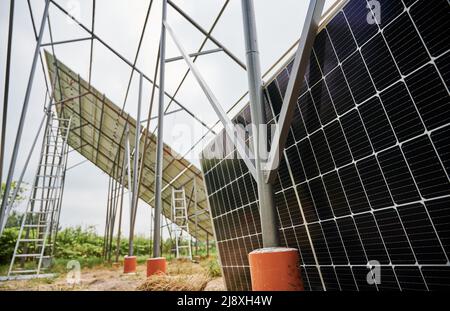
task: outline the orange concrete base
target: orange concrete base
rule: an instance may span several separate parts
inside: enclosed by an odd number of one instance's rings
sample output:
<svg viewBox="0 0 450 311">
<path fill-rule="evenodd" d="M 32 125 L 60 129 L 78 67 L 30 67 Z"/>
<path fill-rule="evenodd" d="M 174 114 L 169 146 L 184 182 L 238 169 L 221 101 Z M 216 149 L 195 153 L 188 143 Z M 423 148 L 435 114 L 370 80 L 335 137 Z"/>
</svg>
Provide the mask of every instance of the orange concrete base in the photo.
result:
<svg viewBox="0 0 450 311">
<path fill-rule="evenodd" d="M 303 291 L 304 289 L 303 283 L 301 278 L 299 260 L 299 254 L 297 249 L 289 248 L 276 247 L 272 248 L 264 248 L 253 251 L 249 254 L 249 258 L 252 286 L 252 291 Z"/>
<path fill-rule="evenodd" d="M 135 273 L 136 271 L 136 264 L 137 266 L 136 256 L 125 256 L 124 259 L 124 272 L 125 274 L 130 273 Z"/>
<path fill-rule="evenodd" d="M 160 257 L 156 258 L 151 258 L 147 259 L 147 277 L 151 276 L 155 274 L 165 274 L 167 265 L 166 260 L 164 257 Z"/>
</svg>

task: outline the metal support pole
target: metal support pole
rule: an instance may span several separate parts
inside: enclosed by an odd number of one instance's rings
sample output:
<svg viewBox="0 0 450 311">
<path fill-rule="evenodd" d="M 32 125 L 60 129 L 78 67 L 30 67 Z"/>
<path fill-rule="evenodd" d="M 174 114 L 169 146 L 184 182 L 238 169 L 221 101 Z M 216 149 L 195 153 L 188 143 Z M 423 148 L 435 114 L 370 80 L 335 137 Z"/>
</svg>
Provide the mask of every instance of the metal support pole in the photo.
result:
<svg viewBox="0 0 450 311">
<path fill-rule="evenodd" d="M 196 177 L 194 177 L 193 182 L 194 200 L 194 204 L 195 222 L 195 254 L 197 257 L 198 253 L 198 205 L 197 207 L 198 202 L 197 189 Z"/>
<path fill-rule="evenodd" d="M 130 153 L 129 130 L 128 125 L 127 123 L 126 136 L 127 136 L 125 146 L 125 152 L 127 159 L 127 177 L 129 194 L 129 198 L 130 214 L 132 214 L 133 198 L 132 194 L 131 175 L 131 166 Z M 129 249 L 128 256 L 133 256 L 133 237 L 130 233 L 129 238 Z M 130 227 L 131 225 L 131 215 L 130 217 Z"/>
<path fill-rule="evenodd" d="M 109 230 L 108 228 L 109 226 L 109 214 L 110 210 L 111 192 L 112 179 L 113 178 L 109 177 L 108 185 L 107 200 L 106 210 L 105 225 L 103 243 L 103 259 L 106 259 L 106 255 L 107 249 L 106 251 L 107 246 L 107 242 L 108 238 L 107 238 Z"/>
<path fill-rule="evenodd" d="M 45 6 L 39 32 L 38 39 L 36 45 L 32 64 L 25 96 L 17 132 L 12 154 L 6 182 L 5 190 L 3 195 L 3 199 L 1 203 L 0 214 L 0 223 L 2 223 L 4 215 L 2 211 L 5 211 L 9 195 L 11 189 L 12 181 L 13 177 L 21 140 L 29 102 L 35 74 L 37 64 L 39 56 L 40 48 L 44 34 L 45 27 L 49 9 L 50 0 L 46 0 Z"/>
<path fill-rule="evenodd" d="M 162 7 L 161 37 L 160 40 L 160 73 L 159 75 L 160 81 L 159 85 L 160 89 L 159 94 L 158 123 L 157 146 L 155 177 L 155 208 L 153 246 L 153 257 L 157 258 L 161 256 L 160 246 L 161 244 L 161 233 L 160 229 L 161 225 L 162 201 L 162 184 L 163 162 L 163 133 L 164 111 L 164 101 L 165 79 L 165 66 L 166 32 L 165 23 L 167 15 L 167 0 L 163 0 Z"/>
<path fill-rule="evenodd" d="M 9 203 L 7 206 L 5 215 L 2 223 L 0 223 L 0 236 L 2 235 L 4 228 L 6 224 L 7 218 L 9 214 L 11 209 L 14 205 L 15 200 L 20 190 L 21 185 L 23 181 L 24 176 L 27 170 L 31 157 L 33 153 L 41 132 L 47 118 L 48 117 L 45 113 L 41 120 L 38 131 L 37 132 L 29 152 L 23 168 L 20 176 L 17 182 Z"/>
<path fill-rule="evenodd" d="M 255 16 L 253 0 L 241 0 L 242 8 L 246 53 L 247 71 L 249 91 L 251 114 L 253 129 L 253 141 L 255 161 L 256 179 L 257 184 L 260 209 L 263 247 L 272 247 L 279 246 L 279 240 L 273 195 L 272 185 L 265 182 L 264 173 L 262 169 L 262 155 L 267 153 L 267 135 L 265 130 L 266 126 L 264 109 L 262 81 L 258 45 Z"/>
<path fill-rule="evenodd" d="M 125 183 L 126 165 L 126 161 L 127 159 L 125 154 L 124 154 L 122 166 L 121 178 L 120 187 L 121 185 L 120 196 L 120 203 L 119 214 L 118 231 L 117 236 L 116 253 L 116 257 L 115 262 L 119 262 L 118 261 L 120 254 L 121 233 L 122 219 L 123 205 L 124 195 Z M 119 158 L 120 160 L 120 155 Z"/>
<path fill-rule="evenodd" d="M 206 249 L 207 257 L 209 257 L 209 235 L 207 232 L 206 239 Z"/>
<path fill-rule="evenodd" d="M 6 63 L 5 83 L 4 94 L 4 99 L 2 113 L 2 123 L 0 141 L 0 186 L 2 183 L 4 154 L 5 140 L 7 119 L 7 115 L 9 95 L 9 89 L 11 57 L 12 41 L 13 30 L 14 20 L 14 16 L 15 0 L 10 0 L 10 11 L 9 20 L 8 39 L 7 54 Z M 1 216 L 3 213 L 3 208 L 0 212 L 0 222 L 1 220 Z"/>
<path fill-rule="evenodd" d="M 135 133 L 135 144 L 133 164 L 133 188 L 132 192 L 133 196 L 131 212 L 130 237 L 134 235 L 135 222 L 136 216 L 139 197 L 139 187 L 138 183 L 140 179 L 139 176 L 139 157 L 140 153 L 139 149 L 140 141 L 141 126 L 140 122 L 141 110 L 142 98 L 143 80 L 143 76 L 144 75 L 140 74 L 139 85 L 139 92 L 136 122 Z"/>
</svg>

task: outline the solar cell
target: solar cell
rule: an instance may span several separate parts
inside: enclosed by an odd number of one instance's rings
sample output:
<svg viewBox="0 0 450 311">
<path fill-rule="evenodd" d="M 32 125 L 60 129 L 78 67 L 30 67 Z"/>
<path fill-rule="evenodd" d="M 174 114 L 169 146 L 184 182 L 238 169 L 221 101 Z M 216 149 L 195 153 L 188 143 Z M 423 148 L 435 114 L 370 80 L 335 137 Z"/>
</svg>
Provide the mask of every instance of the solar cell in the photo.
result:
<svg viewBox="0 0 450 311">
<path fill-rule="evenodd" d="M 291 137 L 287 144 L 274 187 L 281 242 L 283 246 L 299 248 L 302 277 L 306 290 L 424 290 L 449 289 L 450 285 L 450 159 L 450 150 L 449 39 L 447 34 L 450 12 L 447 0 L 433 2 L 424 0 L 380 1 L 381 16 L 366 0 L 351 0 L 346 2 L 317 34 L 309 66 L 291 127 Z M 237 225 L 253 227 L 249 230 L 235 228 L 216 237 L 228 290 L 251 289 L 249 267 L 245 264 L 234 268 L 235 263 L 246 263 L 245 255 L 250 251 L 261 246 L 261 229 L 254 181 L 240 160 L 234 159 L 232 163 L 240 163 L 241 171 L 228 177 L 238 179 L 239 183 L 228 182 L 233 190 L 238 187 L 243 201 L 235 201 L 231 207 L 226 203 L 228 211 L 239 210 L 230 221 Z M 288 61 L 265 90 L 275 112 L 280 110 L 292 62 Z M 216 231 L 225 225 L 220 216 L 225 211 L 214 210 L 222 196 L 210 195 L 209 199 Z M 369 284 L 366 276 L 373 274 L 366 264 L 375 259 L 381 272 L 381 284 Z M 202 166 L 205 176 L 219 174 L 219 167 Z M 229 240 L 238 240 L 252 236 L 252 244 L 230 244 Z M 205 178 L 206 188 L 213 190 L 215 178 Z M 367 16 L 375 20 L 373 24 L 367 24 Z M 236 118 L 244 116 L 244 109 Z M 243 258 L 237 261 L 230 256 Z"/>
</svg>

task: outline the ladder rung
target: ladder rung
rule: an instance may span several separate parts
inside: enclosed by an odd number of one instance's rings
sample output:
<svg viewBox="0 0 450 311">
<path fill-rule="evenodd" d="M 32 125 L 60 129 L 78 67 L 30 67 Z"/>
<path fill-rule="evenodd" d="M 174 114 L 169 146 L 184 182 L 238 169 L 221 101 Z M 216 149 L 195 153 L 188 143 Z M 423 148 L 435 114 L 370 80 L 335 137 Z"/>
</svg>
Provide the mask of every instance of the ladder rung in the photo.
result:
<svg viewBox="0 0 450 311">
<path fill-rule="evenodd" d="M 40 252 L 39 254 L 16 254 L 15 257 L 23 257 L 21 258 L 26 257 L 39 257 L 41 256 Z"/>
<path fill-rule="evenodd" d="M 34 187 L 34 189 L 56 189 L 60 187 L 58 187 Z"/>
<path fill-rule="evenodd" d="M 44 240 L 45 239 L 19 239 L 19 242 L 40 242 Z"/>
<path fill-rule="evenodd" d="M 47 225 L 24 225 L 24 227 L 31 228 L 47 227 L 45 226 Z"/>
<path fill-rule="evenodd" d="M 32 273 L 37 272 L 37 270 L 14 270 L 10 272 L 13 274 L 19 274 Z"/>
</svg>

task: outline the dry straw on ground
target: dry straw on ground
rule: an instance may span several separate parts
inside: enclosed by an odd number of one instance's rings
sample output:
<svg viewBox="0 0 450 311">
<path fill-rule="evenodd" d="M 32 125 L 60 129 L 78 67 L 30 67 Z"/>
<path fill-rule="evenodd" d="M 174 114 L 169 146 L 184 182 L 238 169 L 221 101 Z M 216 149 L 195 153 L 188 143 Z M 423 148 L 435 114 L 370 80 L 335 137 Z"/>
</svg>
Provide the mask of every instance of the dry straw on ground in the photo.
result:
<svg viewBox="0 0 450 311">
<path fill-rule="evenodd" d="M 203 273 L 204 274 L 182 275 L 155 275 L 150 277 L 143 283 L 137 287 L 138 290 L 147 291 L 203 291 L 210 279 L 207 275 Z"/>
</svg>

